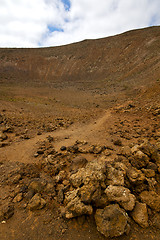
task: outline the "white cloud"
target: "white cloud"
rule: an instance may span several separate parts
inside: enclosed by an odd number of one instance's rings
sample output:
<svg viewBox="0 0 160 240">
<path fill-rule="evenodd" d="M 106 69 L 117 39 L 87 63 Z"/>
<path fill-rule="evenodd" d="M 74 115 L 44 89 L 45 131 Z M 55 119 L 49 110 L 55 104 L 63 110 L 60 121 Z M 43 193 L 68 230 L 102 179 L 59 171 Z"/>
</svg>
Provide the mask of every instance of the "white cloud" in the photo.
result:
<svg viewBox="0 0 160 240">
<path fill-rule="evenodd" d="M 144 27 L 152 25 L 160 24 L 160 0 L 128 0 L 130 1 L 122 0 L 70 0 L 71 6 L 69 10 L 66 10 L 62 0 L 0 0 L 0 47 L 27 47 L 48 46 L 52 46 L 65 44 L 89 38 L 98 38 L 116 34 L 127 30 Z M 49 29 L 55 30 L 59 28 L 64 31 L 57 31 L 51 32 Z"/>
</svg>

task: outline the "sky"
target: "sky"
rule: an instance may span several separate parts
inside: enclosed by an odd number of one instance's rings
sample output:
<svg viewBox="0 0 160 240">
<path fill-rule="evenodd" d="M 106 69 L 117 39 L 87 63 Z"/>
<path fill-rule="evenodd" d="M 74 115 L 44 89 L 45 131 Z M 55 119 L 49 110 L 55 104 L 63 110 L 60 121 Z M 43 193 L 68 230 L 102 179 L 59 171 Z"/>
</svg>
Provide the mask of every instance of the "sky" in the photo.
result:
<svg viewBox="0 0 160 240">
<path fill-rule="evenodd" d="M 0 0 L 0 47 L 39 47 L 58 46 L 80 41 L 86 39 L 95 39 L 115 35 L 129 30 L 147 27 L 151 26 L 160 25 L 160 0 Z"/>
</svg>

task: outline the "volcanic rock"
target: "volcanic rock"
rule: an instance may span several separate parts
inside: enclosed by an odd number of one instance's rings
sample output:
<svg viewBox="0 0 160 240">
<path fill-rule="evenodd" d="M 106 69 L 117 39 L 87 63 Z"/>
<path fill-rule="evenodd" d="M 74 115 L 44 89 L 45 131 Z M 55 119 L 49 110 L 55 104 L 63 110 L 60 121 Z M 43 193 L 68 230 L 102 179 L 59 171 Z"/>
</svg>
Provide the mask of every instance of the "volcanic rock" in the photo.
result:
<svg viewBox="0 0 160 240">
<path fill-rule="evenodd" d="M 134 195 L 130 193 L 130 190 L 124 187 L 120 186 L 113 186 L 111 185 L 106 188 L 105 192 L 107 196 L 109 201 L 112 202 L 118 202 L 124 209 L 128 211 L 132 211 L 135 205 L 135 201 L 136 199 Z"/>
<path fill-rule="evenodd" d="M 93 205 L 95 203 L 100 199 L 101 195 L 101 189 L 100 185 L 96 183 L 97 184 L 95 184 L 91 182 L 88 184 L 83 186 L 79 189 L 78 193 L 82 202 L 86 204 L 90 204 L 92 202 Z"/>
<path fill-rule="evenodd" d="M 6 134 L 1 131 L 0 132 L 0 141 L 6 140 L 8 138 Z"/>
<path fill-rule="evenodd" d="M 0 222 L 4 220 L 6 220 L 12 217 L 14 213 L 14 206 L 12 204 L 8 203 L 7 203 L 4 205 L 0 206 Z"/>
<path fill-rule="evenodd" d="M 42 198 L 41 197 L 38 193 L 36 194 L 35 194 L 29 202 L 28 205 L 28 209 L 32 210 L 30 211 L 41 209 L 46 205 L 46 201 Z"/>
<path fill-rule="evenodd" d="M 145 179 L 145 175 L 143 174 L 141 170 L 137 170 L 136 168 L 132 167 L 131 167 L 127 169 L 127 176 L 130 182 L 135 185 L 138 185 L 143 183 Z"/>
<path fill-rule="evenodd" d="M 131 215 L 135 222 L 139 224 L 141 227 L 145 227 L 144 228 L 149 226 L 148 222 L 148 218 L 147 205 L 144 203 L 136 202 L 135 208 L 134 209 L 131 213 Z"/>
<path fill-rule="evenodd" d="M 70 180 L 71 182 L 74 187 L 78 187 L 83 184 L 87 184 L 92 181 L 101 183 L 105 181 L 106 177 L 105 172 L 106 174 L 106 166 L 105 162 L 100 161 L 96 160 L 93 161 L 88 163 L 85 168 L 83 168 L 79 169 L 77 173 L 71 175 Z"/>
<path fill-rule="evenodd" d="M 145 203 L 152 209 L 158 212 L 160 212 L 160 195 L 159 195 L 154 191 L 144 191 L 140 194 L 139 198 L 140 196 L 141 201 Z"/>
<path fill-rule="evenodd" d="M 92 206 L 88 205 L 85 205 L 80 199 L 77 194 L 78 193 L 78 189 L 76 190 L 74 190 L 67 193 L 66 198 L 65 200 L 67 204 L 65 208 L 65 217 L 69 219 L 72 218 L 83 215 L 91 215 L 93 211 Z"/>
<path fill-rule="evenodd" d="M 86 160 L 87 159 L 81 156 L 78 156 L 74 158 L 71 163 L 71 170 L 75 171 L 81 168 L 85 167 L 88 161 Z"/>
<path fill-rule="evenodd" d="M 126 174 L 126 167 L 123 163 L 118 162 L 111 164 L 107 164 L 107 179 L 106 181 L 107 185 L 124 185 L 124 178 Z"/>
<path fill-rule="evenodd" d="M 118 204 L 114 204 L 107 206 L 103 209 L 97 209 L 95 215 L 95 221 L 97 226 L 97 230 L 107 237 L 117 237 L 122 235 L 127 231 L 128 225 L 128 216 L 126 212 L 122 209 L 120 208 Z"/>
<path fill-rule="evenodd" d="M 153 145 L 148 142 L 146 142 L 142 144 L 141 143 L 140 147 L 139 147 L 142 152 L 148 155 L 151 159 L 151 160 L 157 164 L 160 164 L 160 159 L 158 151 L 158 149 Z"/>
<path fill-rule="evenodd" d="M 156 213 L 153 217 L 152 219 L 152 223 L 154 227 L 160 230 L 160 213 Z"/>
</svg>

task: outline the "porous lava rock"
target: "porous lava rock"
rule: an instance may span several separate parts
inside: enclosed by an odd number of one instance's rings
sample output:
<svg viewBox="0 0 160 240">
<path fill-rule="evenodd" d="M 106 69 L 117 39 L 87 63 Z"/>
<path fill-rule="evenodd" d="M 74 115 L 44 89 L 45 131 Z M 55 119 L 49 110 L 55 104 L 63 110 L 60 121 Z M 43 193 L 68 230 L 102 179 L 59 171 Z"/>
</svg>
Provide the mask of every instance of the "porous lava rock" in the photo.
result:
<svg viewBox="0 0 160 240">
<path fill-rule="evenodd" d="M 77 194 L 78 194 L 78 190 L 79 189 L 67 192 L 66 196 L 65 201 L 67 204 L 65 208 L 65 217 L 68 219 L 76 217 L 83 215 L 91 215 L 93 213 L 93 209 L 92 206 L 84 204 L 80 199 Z"/>
<path fill-rule="evenodd" d="M 95 182 L 99 182 L 100 184 L 105 182 L 106 176 L 106 166 L 105 162 L 96 160 L 92 160 L 94 161 L 88 163 L 85 168 L 81 168 L 77 173 L 71 175 L 70 180 L 73 186 L 75 187 L 79 187 L 83 184 L 85 184 L 85 185 L 92 181 Z"/>
<path fill-rule="evenodd" d="M 135 205 L 135 202 L 136 198 L 132 193 L 131 195 L 130 190 L 122 186 L 114 186 L 110 185 L 106 188 L 105 192 L 109 201 L 112 202 L 116 202 L 120 204 L 124 209 L 128 211 L 132 211 Z"/>
<path fill-rule="evenodd" d="M 32 211 L 34 210 L 38 210 L 43 208 L 46 204 L 46 201 L 42 198 L 41 197 L 38 193 L 34 195 L 31 199 L 28 204 L 28 209 Z"/>
<path fill-rule="evenodd" d="M 97 226 L 97 230 L 101 233 L 106 237 L 117 237 L 122 235 L 127 231 L 129 226 L 128 223 L 128 215 L 124 210 L 120 208 L 118 204 L 112 204 L 107 206 L 103 209 L 97 209 L 95 215 L 95 221 Z"/>
<path fill-rule="evenodd" d="M 158 212 L 160 212 L 160 195 L 158 194 L 154 191 L 144 191 L 140 194 L 139 198 L 140 196 L 141 201 L 145 203 L 152 209 Z"/>
<path fill-rule="evenodd" d="M 144 203 L 136 202 L 135 208 L 134 209 L 131 214 L 131 215 L 135 222 L 139 224 L 141 227 L 145 228 L 149 226 L 148 222 L 148 218 L 147 205 Z"/>
<path fill-rule="evenodd" d="M 14 213 L 14 207 L 11 203 L 7 203 L 1 206 L 0 207 L 0 222 L 4 220 L 6 220 L 12 217 Z"/>
</svg>

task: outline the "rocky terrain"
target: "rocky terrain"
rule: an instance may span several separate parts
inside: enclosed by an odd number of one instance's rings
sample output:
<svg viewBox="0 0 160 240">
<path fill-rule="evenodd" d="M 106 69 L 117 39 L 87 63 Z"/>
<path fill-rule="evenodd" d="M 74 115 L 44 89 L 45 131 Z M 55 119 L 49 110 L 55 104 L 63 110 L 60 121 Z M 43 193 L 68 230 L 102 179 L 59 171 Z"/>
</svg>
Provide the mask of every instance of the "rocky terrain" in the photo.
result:
<svg viewBox="0 0 160 240">
<path fill-rule="evenodd" d="M 66 46 L 42 49 L 0 49 L 0 192 L 0 239 L 6 240 L 59 239 L 76 240 L 85 239 L 99 240 L 106 239 L 134 240 L 147 239 L 160 239 L 160 36 L 160 27 L 155 27 L 128 32 L 114 37 L 96 40 L 89 40 Z"/>
</svg>

